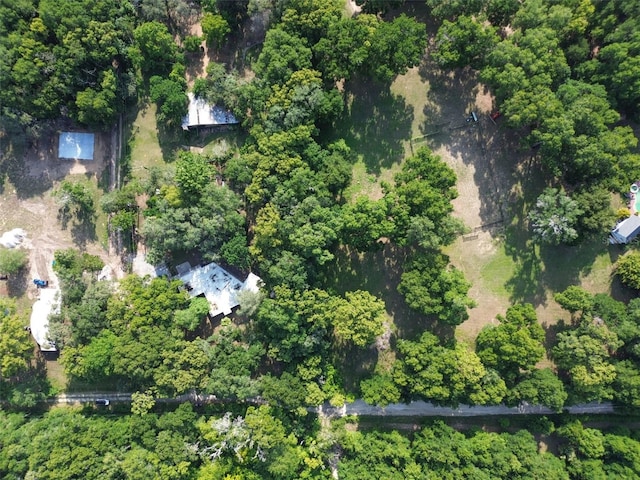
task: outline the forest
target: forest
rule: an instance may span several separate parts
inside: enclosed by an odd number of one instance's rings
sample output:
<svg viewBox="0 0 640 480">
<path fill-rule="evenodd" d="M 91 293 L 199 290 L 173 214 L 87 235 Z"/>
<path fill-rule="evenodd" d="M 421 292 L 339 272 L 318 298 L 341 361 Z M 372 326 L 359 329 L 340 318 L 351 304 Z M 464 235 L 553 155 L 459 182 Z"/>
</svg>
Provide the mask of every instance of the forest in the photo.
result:
<svg viewBox="0 0 640 480">
<path fill-rule="evenodd" d="M 640 257 L 632 244 L 616 263 L 616 276 L 631 294 L 627 302 L 571 284 L 553 296 L 569 321 L 544 329 L 532 303 L 514 301 L 470 342 L 455 335 L 476 304 L 469 294 L 472 284 L 444 251 L 470 228 L 452 213 L 458 193 L 456 171 L 427 145 L 413 148 L 375 196 L 349 194 L 356 152 L 337 130 L 348 108 L 345 92 L 364 81 L 387 93 L 393 80 L 428 61 L 442 72 L 473 72 L 493 94 L 494 109 L 543 171 L 544 190 L 529 207 L 523 220 L 536 247 L 574 247 L 607 235 L 616 222 L 632 213 L 615 207 L 621 193 L 640 178 L 637 126 L 640 97 L 638 71 L 640 3 L 617 0 L 427 0 L 420 2 L 357 0 L 358 15 L 346 15 L 342 0 L 151 1 L 23 0 L 0 2 L 0 103 L 3 136 L 16 133 L 16 141 L 33 142 L 42 123 L 63 118 L 87 128 L 108 130 L 131 109 L 155 103 L 159 137 L 175 135 L 187 110 L 187 91 L 228 108 L 240 121 L 245 140 L 237 152 L 214 156 L 179 149 L 171 153 L 170 167 L 139 181 L 133 175 L 94 206 L 74 183 L 61 184 L 66 215 L 83 215 L 97 207 L 109 216 L 113 232 L 144 239 L 148 262 L 174 266 L 188 256 L 221 263 L 238 272 L 256 272 L 264 280 L 260 293 L 243 293 L 238 311 L 204 334 L 209 305 L 204 298 L 190 298 L 177 279 L 128 276 L 118 283 L 98 279 L 102 259 L 74 249 L 57 250 L 54 268 L 62 286 L 61 311 L 50 317 L 50 337 L 58 348 L 69 387 L 96 386 L 103 390 L 135 392 L 131 408 L 112 407 L 116 416 L 96 414 L 93 408 L 54 409 L 31 417 L 24 413 L 58 391 L 48 383 L 14 300 L 0 300 L 0 397 L 8 412 L 0 412 L 0 472 L 3 478 L 330 478 L 335 469 L 341 478 L 632 478 L 640 474 L 640 440 L 636 426 L 592 428 L 566 415 L 534 419 L 521 429 L 457 431 L 439 420 L 407 434 L 389 429 L 359 429 L 355 418 L 322 422 L 309 410 L 327 402 L 336 407 L 359 397 L 376 406 L 422 399 L 440 405 L 545 405 L 560 414 L 567 404 L 610 401 L 629 412 L 640 405 Z M 339 256 L 368 254 L 392 250 L 398 281 L 391 286 L 411 312 L 412 330 L 407 334 L 394 326 L 384 299 L 365 289 L 344 289 L 335 267 Z M 247 58 L 252 76 L 212 61 L 190 87 L 185 72 L 204 41 L 210 50 L 227 48 L 247 23 L 257 17 L 269 19 L 265 37 Z M 223 403 L 199 411 L 187 403 L 173 410 L 155 401 L 189 392 L 214 395 Z M 555 445 L 550 453 L 537 448 L 541 434 Z M 204 35 L 195 37 L 187 26 L 199 21 Z"/>
</svg>

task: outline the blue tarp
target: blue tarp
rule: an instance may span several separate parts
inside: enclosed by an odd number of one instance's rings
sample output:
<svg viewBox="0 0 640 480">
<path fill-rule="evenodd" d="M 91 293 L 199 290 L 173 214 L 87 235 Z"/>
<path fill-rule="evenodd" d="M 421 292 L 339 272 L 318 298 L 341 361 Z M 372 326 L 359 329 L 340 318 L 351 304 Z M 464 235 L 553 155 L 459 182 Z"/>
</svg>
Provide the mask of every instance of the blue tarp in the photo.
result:
<svg viewBox="0 0 640 480">
<path fill-rule="evenodd" d="M 59 137 L 59 142 L 58 157 L 65 159 L 94 160 L 94 133 L 62 132 Z"/>
</svg>

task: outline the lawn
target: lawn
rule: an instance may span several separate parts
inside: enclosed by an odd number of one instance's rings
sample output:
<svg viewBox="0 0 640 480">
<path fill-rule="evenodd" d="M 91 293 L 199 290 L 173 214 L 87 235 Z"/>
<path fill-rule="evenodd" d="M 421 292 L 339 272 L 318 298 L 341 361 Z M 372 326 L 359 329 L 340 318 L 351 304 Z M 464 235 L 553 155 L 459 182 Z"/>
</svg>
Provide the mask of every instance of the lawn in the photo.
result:
<svg viewBox="0 0 640 480">
<path fill-rule="evenodd" d="M 540 167 L 528 152 L 520 149 L 518 133 L 489 120 L 488 115 L 493 107 L 491 95 L 469 70 L 443 73 L 427 61 L 419 67 L 411 69 L 388 86 L 361 79 L 353 80 L 345 87 L 346 109 L 345 114 L 328 139 L 344 138 L 354 153 L 352 184 L 346 192 L 347 198 L 354 199 L 361 195 L 376 199 L 382 196 L 381 181 L 391 182 L 412 149 L 424 144 L 441 156 L 457 173 L 459 197 L 454 202 L 454 214 L 464 221 L 470 232 L 445 249 L 453 264 L 462 270 L 472 285 L 470 295 L 478 304 L 470 311 L 470 319 L 457 328 L 456 337 L 471 344 L 482 327 L 492 322 L 514 302 L 531 302 L 536 308 L 540 322 L 549 326 L 569 317 L 553 299 L 553 295 L 571 285 L 581 285 L 592 293 L 609 293 L 617 299 L 628 300 L 630 293 L 612 277 L 613 266 L 618 254 L 599 237 L 575 247 L 540 247 L 532 244 L 526 223 L 526 212 L 546 185 Z M 334 271 L 336 291 L 344 291 L 353 288 L 364 288 L 386 301 L 388 313 L 398 334 L 411 336 L 426 327 L 425 320 L 410 310 L 396 290 L 399 279 L 399 259 L 389 256 L 389 248 L 368 256 L 350 254 L 346 263 L 345 251 L 340 253 Z M 476 124 L 465 123 L 468 112 L 474 110 L 481 120 Z"/>
<path fill-rule="evenodd" d="M 131 124 L 129 147 L 129 157 L 131 172 L 131 176 L 143 180 L 147 178 L 151 169 L 167 170 L 180 149 L 188 149 L 194 152 L 210 156 L 218 156 L 223 155 L 230 150 L 236 154 L 246 139 L 246 134 L 239 130 L 201 134 L 194 132 L 175 131 L 171 132 L 159 132 L 155 114 L 156 110 L 155 104 L 150 104 L 140 109 Z"/>
</svg>

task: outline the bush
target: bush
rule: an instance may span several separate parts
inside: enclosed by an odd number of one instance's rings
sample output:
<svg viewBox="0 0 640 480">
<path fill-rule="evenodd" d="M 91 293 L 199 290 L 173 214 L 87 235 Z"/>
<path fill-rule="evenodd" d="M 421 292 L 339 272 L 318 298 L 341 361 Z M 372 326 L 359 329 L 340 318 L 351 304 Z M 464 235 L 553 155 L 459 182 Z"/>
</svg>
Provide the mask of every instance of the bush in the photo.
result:
<svg viewBox="0 0 640 480">
<path fill-rule="evenodd" d="M 184 38 L 183 42 L 183 46 L 186 51 L 192 53 L 197 53 L 200 51 L 200 47 L 204 37 L 188 35 Z"/>
<path fill-rule="evenodd" d="M 25 267 L 28 260 L 26 251 L 18 249 L 11 249 L 2 247 L 0 250 L 0 274 L 10 275 L 15 274 Z"/>
<path fill-rule="evenodd" d="M 633 289 L 640 290 L 640 253 L 634 253 L 636 252 L 623 256 L 617 263 L 616 270 L 616 274 L 619 275 L 623 284 Z"/>
</svg>

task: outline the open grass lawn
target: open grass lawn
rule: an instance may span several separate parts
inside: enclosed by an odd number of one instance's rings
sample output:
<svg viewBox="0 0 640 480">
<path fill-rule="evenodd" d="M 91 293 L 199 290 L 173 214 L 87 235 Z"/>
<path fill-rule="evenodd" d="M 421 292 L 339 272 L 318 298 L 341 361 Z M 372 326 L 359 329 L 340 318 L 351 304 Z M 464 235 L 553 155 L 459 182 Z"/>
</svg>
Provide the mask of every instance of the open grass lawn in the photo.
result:
<svg viewBox="0 0 640 480">
<path fill-rule="evenodd" d="M 531 153 L 520 148 L 518 134 L 500 123 L 496 125 L 487 118 L 493 104 L 490 94 L 470 70 L 442 73 L 427 60 L 386 86 L 364 79 L 351 80 L 345 88 L 347 110 L 329 138 L 344 138 L 354 152 L 353 181 L 346 194 L 352 200 L 361 195 L 381 198 L 380 181 L 392 182 L 393 176 L 413 149 L 425 144 L 438 154 L 457 172 L 460 197 L 454 201 L 454 214 L 463 220 L 472 232 L 445 249 L 453 264 L 462 270 L 472 285 L 470 295 L 478 304 L 470 313 L 470 319 L 456 329 L 456 337 L 472 345 L 479 331 L 515 302 L 531 302 L 536 308 L 540 322 L 548 328 L 569 317 L 553 299 L 553 295 L 572 285 L 580 285 L 592 293 L 608 293 L 618 300 L 628 300 L 632 294 L 612 276 L 613 265 L 621 251 L 608 245 L 600 238 L 589 240 L 576 247 L 541 247 L 532 244 L 526 222 L 526 213 L 545 186 L 543 173 Z M 340 252 L 330 274 L 336 291 L 363 288 L 383 299 L 397 337 L 411 337 L 432 325 L 407 307 L 396 288 L 400 277 L 399 261 L 386 246 L 384 251 L 363 255 Z M 471 109 L 481 117 L 477 125 L 465 125 L 465 117 Z"/>
<path fill-rule="evenodd" d="M 229 151 L 237 152 L 244 142 L 246 137 L 244 132 L 236 130 L 203 134 L 195 132 L 185 132 L 181 130 L 163 131 L 159 130 L 156 118 L 156 105 L 151 103 L 137 111 L 131 121 L 129 148 L 129 158 L 131 177 L 143 180 L 148 178 L 150 170 L 156 168 L 162 170 L 170 168 L 170 164 L 174 161 L 179 150 L 183 149 L 206 155 L 217 156 L 222 155 Z"/>
</svg>

